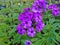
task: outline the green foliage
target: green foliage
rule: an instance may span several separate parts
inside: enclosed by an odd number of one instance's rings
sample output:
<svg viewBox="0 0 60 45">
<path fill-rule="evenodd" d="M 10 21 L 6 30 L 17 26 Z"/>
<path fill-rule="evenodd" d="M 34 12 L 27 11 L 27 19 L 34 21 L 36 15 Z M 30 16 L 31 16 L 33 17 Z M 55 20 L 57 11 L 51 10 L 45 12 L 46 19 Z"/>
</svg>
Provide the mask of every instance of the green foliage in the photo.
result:
<svg viewBox="0 0 60 45">
<path fill-rule="evenodd" d="M 0 4 L 1 6 L 4 5 L 7 7 L 1 9 L 0 12 L 0 45 L 24 45 L 25 40 L 27 40 L 27 39 L 32 41 L 32 45 L 60 45 L 60 15 L 59 17 L 55 17 L 51 15 L 50 11 L 48 11 L 45 13 L 44 14 L 43 18 L 43 22 L 46 24 L 42 31 L 42 32 L 36 34 L 35 37 L 31 38 L 26 35 L 20 36 L 22 35 L 17 34 L 16 29 L 17 24 L 19 24 L 18 20 L 17 19 L 17 18 L 20 13 L 21 11 L 22 13 L 23 8 L 24 8 L 30 5 L 31 6 L 32 1 L 31 3 L 32 0 L 29 1 L 25 0 L 20 1 L 22 0 L 0 0 Z M 22 3 L 25 1 L 28 1 L 26 3 Z M 20 3 L 20 5 L 17 4 Z"/>
</svg>

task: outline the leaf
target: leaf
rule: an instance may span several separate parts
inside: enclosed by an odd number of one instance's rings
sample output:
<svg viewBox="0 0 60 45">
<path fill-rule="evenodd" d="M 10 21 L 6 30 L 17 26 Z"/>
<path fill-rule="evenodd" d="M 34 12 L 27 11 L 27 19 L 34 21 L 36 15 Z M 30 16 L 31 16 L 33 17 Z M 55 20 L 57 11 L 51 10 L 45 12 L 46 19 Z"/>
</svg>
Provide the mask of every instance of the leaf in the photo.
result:
<svg viewBox="0 0 60 45">
<path fill-rule="evenodd" d="M 15 33 L 16 29 L 16 25 L 11 26 L 14 28 L 9 31 L 9 35 L 13 35 Z"/>
<path fill-rule="evenodd" d="M 21 35 L 17 34 L 14 36 L 13 44 L 21 40 Z"/>
<path fill-rule="evenodd" d="M 32 44 L 33 45 L 43 45 L 44 43 L 42 42 L 45 42 L 41 39 L 42 40 L 38 39 L 37 41 Z"/>
<path fill-rule="evenodd" d="M 16 13 L 13 13 L 13 19 L 18 19 L 18 15 L 20 14 Z"/>
<path fill-rule="evenodd" d="M 34 42 L 38 40 L 38 38 L 32 38 L 31 41 Z"/>
<path fill-rule="evenodd" d="M 1 31 L 8 29 L 9 26 L 8 25 L 4 23 L 0 23 L 0 30 L 3 30 Z"/>
</svg>

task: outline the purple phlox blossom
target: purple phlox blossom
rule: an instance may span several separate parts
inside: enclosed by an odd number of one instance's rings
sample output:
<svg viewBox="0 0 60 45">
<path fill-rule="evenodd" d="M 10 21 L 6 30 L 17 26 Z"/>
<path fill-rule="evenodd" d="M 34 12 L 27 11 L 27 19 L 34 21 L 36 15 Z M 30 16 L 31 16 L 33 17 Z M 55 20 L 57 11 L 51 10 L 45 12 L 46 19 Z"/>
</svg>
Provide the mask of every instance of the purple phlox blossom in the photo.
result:
<svg viewBox="0 0 60 45">
<path fill-rule="evenodd" d="M 30 37 L 34 37 L 36 33 L 37 32 L 35 31 L 40 32 L 44 26 L 43 22 L 42 21 L 42 14 L 38 12 L 28 11 L 31 9 L 27 8 L 29 9 L 25 8 L 24 10 L 27 10 L 22 12 L 21 12 L 19 16 L 18 17 L 19 22 L 20 20 L 20 24 L 17 25 L 16 29 L 18 33 L 19 34 L 23 35 L 26 34 Z"/>
<path fill-rule="evenodd" d="M 23 29 L 19 23 L 16 28 L 16 29 L 18 33 L 19 34 L 24 35 L 26 32 L 24 28 Z"/>
<path fill-rule="evenodd" d="M 32 12 L 22 12 L 24 13 L 20 13 L 19 17 L 18 15 L 18 20 L 20 21 L 31 20 L 33 15 L 32 16 Z"/>
<path fill-rule="evenodd" d="M 52 11 L 52 15 L 54 16 L 58 16 L 60 11 L 59 12 L 59 8 L 54 8 Z"/>
<path fill-rule="evenodd" d="M 60 3 L 58 3 L 57 6 L 60 7 Z"/>
<path fill-rule="evenodd" d="M 19 29 L 18 34 L 24 35 L 26 32 L 26 30 L 22 28 L 20 28 L 20 31 Z"/>
<path fill-rule="evenodd" d="M 23 21 L 22 24 L 24 28 L 28 28 L 32 26 L 32 21 L 30 20 L 25 20 L 27 21 Z"/>
<path fill-rule="evenodd" d="M 59 9 L 60 11 L 60 3 L 58 3 L 57 6 Z"/>
<path fill-rule="evenodd" d="M 34 20 L 36 23 L 42 21 L 42 15 L 39 13 L 34 13 L 34 17 L 33 15 Z"/>
<path fill-rule="evenodd" d="M 30 40 L 26 40 L 24 44 L 27 45 L 32 45 L 32 42 Z"/>
<path fill-rule="evenodd" d="M 30 37 L 34 37 L 36 32 L 35 33 L 35 29 L 32 27 L 27 30 L 27 35 Z"/>
<path fill-rule="evenodd" d="M 36 25 L 36 30 L 37 32 L 41 32 L 44 26 L 44 23 L 42 22 L 38 22 Z"/>
</svg>

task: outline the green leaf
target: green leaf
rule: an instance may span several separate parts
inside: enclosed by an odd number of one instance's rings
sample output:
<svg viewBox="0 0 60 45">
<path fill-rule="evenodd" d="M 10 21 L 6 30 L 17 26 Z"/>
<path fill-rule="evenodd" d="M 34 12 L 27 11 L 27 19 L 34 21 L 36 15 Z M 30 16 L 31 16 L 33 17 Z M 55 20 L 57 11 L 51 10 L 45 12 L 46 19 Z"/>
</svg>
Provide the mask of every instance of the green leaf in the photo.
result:
<svg viewBox="0 0 60 45">
<path fill-rule="evenodd" d="M 34 42 L 38 40 L 38 38 L 32 38 L 31 41 Z"/>
<path fill-rule="evenodd" d="M 21 35 L 17 34 L 14 36 L 13 44 L 17 42 L 20 42 L 21 38 Z"/>
</svg>

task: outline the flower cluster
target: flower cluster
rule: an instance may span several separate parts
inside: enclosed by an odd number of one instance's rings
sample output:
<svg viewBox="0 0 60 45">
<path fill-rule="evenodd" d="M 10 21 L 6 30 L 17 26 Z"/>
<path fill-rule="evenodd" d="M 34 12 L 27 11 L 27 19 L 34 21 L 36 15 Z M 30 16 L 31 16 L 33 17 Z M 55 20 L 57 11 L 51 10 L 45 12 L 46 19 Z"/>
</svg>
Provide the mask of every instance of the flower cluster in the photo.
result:
<svg viewBox="0 0 60 45">
<path fill-rule="evenodd" d="M 18 33 L 22 35 L 26 34 L 30 37 L 34 37 L 36 33 L 36 32 L 40 32 L 43 28 L 44 27 L 44 23 L 42 21 L 42 12 L 45 12 L 46 10 L 46 1 L 44 0 L 34 0 L 34 3 L 32 4 L 32 8 L 27 7 L 29 8 L 24 8 L 23 13 L 22 11 L 18 17 L 19 22 L 20 20 L 20 24 L 17 25 L 16 29 Z M 60 4 L 58 4 L 58 6 L 55 4 L 51 4 L 48 6 L 48 10 L 50 10 L 53 16 L 58 16 L 59 14 L 59 8 L 58 7 Z"/>
<path fill-rule="evenodd" d="M 39 13 L 47 11 L 46 10 L 46 1 L 44 0 L 35 0 L 33 4 L 32 5 L 32 11 L 35 12 L 39 12 Z"/>
<path fill-rule="evenodd" d="M 16 29 L 18 33 L 18 34 L 22 35 L 26 34 L 30 37 L 34 37 L 37 31 L 38 32 L 42 31 L 42 30 L 44 26 L 44 23 L 42 21 L 42 16 L 41 12 L 46 11 L 46 2 L 43 0 L 35 0 L 33 4 L 32 3 L 32 8 L 27 7 L 29 8 L 24 8 L 23 13 L 22 11 L 18 17 L 18 21 L 20 21 L 20 24 L 17 25 Z M 43 7 L 43 8 L 42 9 L 42 7 Z"/>
<path fill-rule="evenodd" d="M 59 14 L 59 9 L 56 4 L 50 4 L 48 7 L 49 11 L 50 9 L 53 16 L 58 16 Z"/>
<path fill-rule="evenodd" d="M 21 15 L 18 16 L 18 20 L 22 22 L 21 23 L 17 25 L 16 30 L 17 30 L 19 34 L 23 35 L 26 34 L 30 37 L 34 37 L 36 33 L 37 32 L 35 31 L 40 32 L 44 26 L 44 23 L 42 21 L 42 15 L 40 13 L 36 12 L 31 12 L 29 8 L 27 8 L 23 10 L 27 10 L 19 14 Z M 28 11 L 28 9 L 29 9 L 29 10 Z"/>
</svg>

